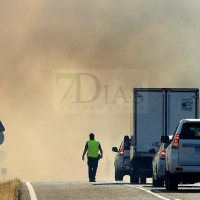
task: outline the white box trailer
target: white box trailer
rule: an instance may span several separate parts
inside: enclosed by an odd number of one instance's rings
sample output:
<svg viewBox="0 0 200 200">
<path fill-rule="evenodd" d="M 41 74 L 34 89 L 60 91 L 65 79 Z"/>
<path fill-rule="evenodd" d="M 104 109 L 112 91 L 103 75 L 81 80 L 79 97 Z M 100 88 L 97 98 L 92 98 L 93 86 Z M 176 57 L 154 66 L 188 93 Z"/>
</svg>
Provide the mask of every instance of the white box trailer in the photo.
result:
<svg viewBox="0 0 200 200">
<path fill-rule="evenodd" d="M 146 178 L 152 177 L 152 159 L 154 155 L 148 152 L 153 148 L 157 149 L 160 142 L 160 137 L 163 135 L 172 135 L 175 129 L 177 124 L 181 119 L 188 118 L 199 118 L 199 90 L 195 88 L 134 88 L 131 99 L 130 133 L 131 144 L 130 151 L 130 183 L 146 183 Z"/>
</svg>

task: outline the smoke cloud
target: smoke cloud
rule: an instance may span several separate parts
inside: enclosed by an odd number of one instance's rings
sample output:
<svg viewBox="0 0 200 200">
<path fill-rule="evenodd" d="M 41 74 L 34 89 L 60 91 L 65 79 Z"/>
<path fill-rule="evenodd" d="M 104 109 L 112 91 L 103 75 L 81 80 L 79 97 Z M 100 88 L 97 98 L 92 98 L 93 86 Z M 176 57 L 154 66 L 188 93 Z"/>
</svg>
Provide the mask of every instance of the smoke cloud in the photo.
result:
<svg viewBox="0 0 200 200">
<path fill-rule="evenodd" d="M 6 0 L 0 2 L 0 71 L 1 75 L 0 84 L 0 102 L 1 120 L 6 128 L 5 135 L 5 140 L 0 149 L 7 153 L 7 159 L 1 163 L 7 170 L 6 178 L 19 177 L 24 181 L 83 180 L 87 180 L 87 165 L 81 159 L 85 143 L 88 138 L 89 133 L 93 132 L 103 147 L 105 158 L 100 161 L 97 179 L 114 179 L 114 173 L 113 161 L 115 155 L 111 150 L 112 146 L 119 146 L 124 135 L 129 134 L 129 114 L 102 114 L 96 113 L 78 114 L 54 113 L 52 108 L 53 88 L 53 70 L 66 69 L 102 69 L 144 69 L 148 70 L 148 87 L 199 87 L 200 36 L 199 17 L 200 2 L 196 0 L 189 2 L 185 0 L 171 1 L 161 1 L 157 0 L 149 1 L 128 0 L 124 1 L 116 0 L 96 1 L 86 0 L 82 1 L 42 0 L 29 1 L 21 0 Z M 127 79 L 114 79 L 113 83 L 121 85 Z M 134 81 L 126 84 L 127 88 L 133 86 Z M 112 74 L 106 74 L 106 78 L 113 79 Z M 106 162 L 106 155 L 110 158 Z M 133 80 L 138 78 L 133 75 Z M 112 164 L 108 167 L 109 160 Z"/>
</svg>

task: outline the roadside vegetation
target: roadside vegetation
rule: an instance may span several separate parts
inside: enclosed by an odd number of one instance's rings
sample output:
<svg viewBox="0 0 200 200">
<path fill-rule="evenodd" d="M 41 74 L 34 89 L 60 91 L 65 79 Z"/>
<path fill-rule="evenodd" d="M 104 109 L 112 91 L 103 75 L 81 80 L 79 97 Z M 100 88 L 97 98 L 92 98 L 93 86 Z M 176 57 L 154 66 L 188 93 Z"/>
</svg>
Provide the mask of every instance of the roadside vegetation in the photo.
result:
<svg viewBox="0 0 200 200">
<path fill-rule="evenodd" d="M 21 186 L 22 182 L 21 183 L 20 179 L 16 178 L 17 179 L 14 179 L 3 182 L 0 183 L 0 200 L 18 200 L 19 192 L 19 190 Z"/>
</svg>

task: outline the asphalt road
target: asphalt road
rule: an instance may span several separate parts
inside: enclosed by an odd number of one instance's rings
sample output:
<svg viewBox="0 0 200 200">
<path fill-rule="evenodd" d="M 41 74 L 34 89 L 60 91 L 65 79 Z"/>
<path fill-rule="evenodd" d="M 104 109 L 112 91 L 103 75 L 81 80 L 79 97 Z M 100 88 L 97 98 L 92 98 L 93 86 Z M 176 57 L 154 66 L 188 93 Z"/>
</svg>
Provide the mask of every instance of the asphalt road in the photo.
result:
<svg viewBox="0 0 200 200">
<path fill-rule="evenodd" d="M 41 182 L 23 183 L 23 186 L 21 190 L 20 200 L 66 200 L 104 200 L 133 200 L 131 199 L 140 200 L 199 200 L 200 196 L 200 184 L 188 185 L 179 185 L 179 190 L 175 192 L 168 192 L 165 188 L 161 188 L 153 187 L 151 183 L 143 184 L 130 184 L 129 182 L 121 181 L 123 182 L 109 181 L 101 181 L 93 183 L 77 181 L 78 182 Z M 32 199 L 30 197 L 32 194 Z"/>
</svg>

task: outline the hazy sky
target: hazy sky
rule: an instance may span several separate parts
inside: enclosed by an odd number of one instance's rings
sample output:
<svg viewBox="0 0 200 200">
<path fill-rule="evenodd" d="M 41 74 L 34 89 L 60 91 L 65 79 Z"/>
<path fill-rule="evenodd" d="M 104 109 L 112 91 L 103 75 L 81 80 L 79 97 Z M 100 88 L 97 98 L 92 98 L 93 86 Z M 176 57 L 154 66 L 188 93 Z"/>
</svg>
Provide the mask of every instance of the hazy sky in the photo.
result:
<svg viewBox="0 0 200 200">
<path fill-rule="evenodd" d="M 0 68 L 1 120 L 6 128 L 5 135 L 5 141 L 0 148 L 7 153 L 7 158 L 2 164 L 8 171 L 7 178 L 18 176 L 24 181 L 79 180 L 87 180 L 87 169 L 86 162 L 82 162 L 81 157 L 84 146 L 90 132 L 94 132 L 101 143 L 105 153 L 113 161 L 115 155 L 111 150 L 112 145 L 118 146 L 123 136 L 129 132 L 129 114 L 88 112 L 82 113 L 53 113 L 53 96 L 55 92 L 53 88 L 55 73 L 59 70 L 70 70 L 76 72 L 85 72 L 96 69 L 101 70 L 101 84 L 109 80 L 108 84 L 127 86 L 125 91 L 131 94 L 131 87 L 136 84 L 148 87 L 192 87 L 199 88 L 200 38 L 200 28 L 199 24 L 200 16 L 200 2 L 196 0 L 190 2 L 185 0 L 171 1 L 107 0 L 96 1 L 88 0 L 65 1 L 39 0 L 31 1 L 19 0 L 5 0 L 0 2 Z M 132 74 L 132 80 L 124 76 L 127 69 L 145 70 L 149 76 L 145 77 Z M 104 158 L 100 164 L 98 179 L 105 179 L 104 167 L 106 163 Z M 94 89 L 88 79 L 86 95 Z M 114 178 L 113 163 L 109 178 Z M 118 75 L 115 69 L 121 69 Z M 104 72 L 104 69 L 109 69 L 109 73 Z"/>
</svg>

